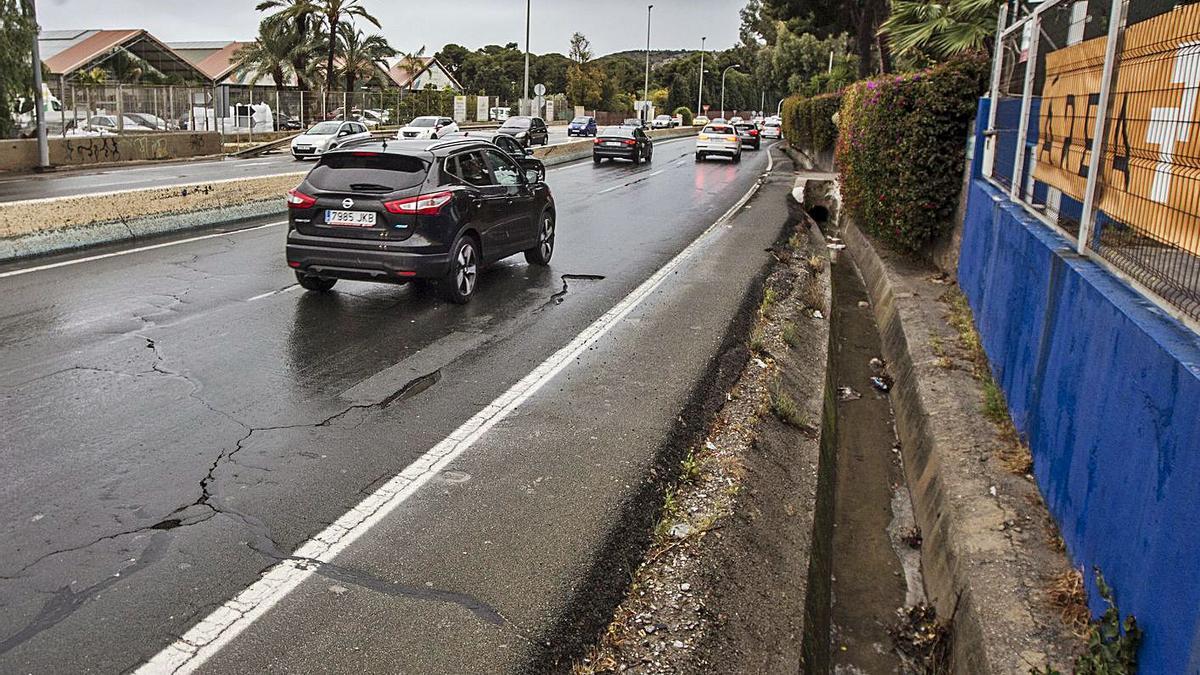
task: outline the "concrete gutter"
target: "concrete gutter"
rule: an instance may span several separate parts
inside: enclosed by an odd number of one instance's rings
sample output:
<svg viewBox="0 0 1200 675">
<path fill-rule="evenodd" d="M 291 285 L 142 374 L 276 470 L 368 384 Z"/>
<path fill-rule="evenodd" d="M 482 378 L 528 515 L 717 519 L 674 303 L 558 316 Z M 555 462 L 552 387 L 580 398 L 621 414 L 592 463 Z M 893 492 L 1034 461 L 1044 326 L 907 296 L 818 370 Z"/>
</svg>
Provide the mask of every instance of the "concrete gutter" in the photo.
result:
<svg viewBox="0 0 1200 675">
<path fill-rule="evenodd" d="M 115 242 L 137 240 L 189 229 L 226 227 L 255 218 L 282 217 L 287 213 L 283 195 L 297 184 L 306 172 L 288 172 L 269 176 L 213 181 L 160 188 L 126 190 L 66 197 L 8 202 L 0 210 L 0 261 L 40 256 Z M 589 139 L 536 148 L 533 155 L 550 167 L 590 157 L 593 141 Z M 666 139 L 685 137 L 698 132 L 693 128 L 650 131 L 651 138 Z"/>
<path fill-rule="evenodd" d="M 937 299 L 947 289 L 929 280 L 930 272 L 894 255 L 880 253 L 853 223 L 843 218 L 843 239 L 867 286 L 883 343 L 883 351 L 895 380 L 892 398 L 908 484 L 923 538 L 922 565 L 927 593 L 942 620 L 951 623 L 950 673 L 1017 673 L 1043 669 L 1061 649 L 1038 610 L 1035 585 L 1020 564 L 1026 554 L 1010 527 L 1022 507 L 1017 492 L 1000 483 L 1000 493 L 982 462 L 997 451 L 988 443 L 996 434 L 980 413 L 978 386 L 967 373 L 940 368 L 933 347 L 935 337 L 953 345 Z"/>
</svg>

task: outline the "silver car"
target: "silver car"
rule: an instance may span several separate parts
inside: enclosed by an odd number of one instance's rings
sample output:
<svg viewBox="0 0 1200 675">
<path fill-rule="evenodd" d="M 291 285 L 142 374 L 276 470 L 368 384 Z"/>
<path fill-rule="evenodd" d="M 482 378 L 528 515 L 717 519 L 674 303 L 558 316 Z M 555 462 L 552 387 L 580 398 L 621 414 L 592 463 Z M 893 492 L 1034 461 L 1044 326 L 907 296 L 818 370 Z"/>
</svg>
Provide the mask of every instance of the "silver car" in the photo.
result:
<svg viewBox="0 0 1200 675">
<path fill-rule="evenodd" d="M 327 121 L 318 123 L 293 139 L 291 143 L 291 153 L 297 160 L 307 158 L 319 157 L 326 152 L 351 142 L 367 139 L 372 137 L 366 126 L 360 122 L 354 121 Z"/>
<path fill-rule="evenodd" d="M 742 142 L 735 128 L 731 125 L 714 123 L 704 127 L 697 137 L 695 157 L 697 162 L 703 161 L 712 155 L 730 156 L 733 162 L 740 162 L 742 151 Z"/>
</svg>

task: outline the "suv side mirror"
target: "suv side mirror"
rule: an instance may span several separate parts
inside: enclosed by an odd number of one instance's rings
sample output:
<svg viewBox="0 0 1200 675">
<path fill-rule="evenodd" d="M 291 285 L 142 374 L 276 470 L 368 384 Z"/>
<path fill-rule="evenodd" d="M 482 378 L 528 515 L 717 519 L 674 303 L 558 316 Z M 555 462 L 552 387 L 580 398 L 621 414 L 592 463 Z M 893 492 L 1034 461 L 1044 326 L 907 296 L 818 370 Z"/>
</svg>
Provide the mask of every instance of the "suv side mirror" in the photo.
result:
<svg viewBox="0 0 1200 675">
<path fill-rule="evenodd" d="M 527 182 L 531 184 L 543 183 L 546 175 L 546 170 L 542 161 L 531 157 L 527 157 L 519 161 Z"/>
</svg>

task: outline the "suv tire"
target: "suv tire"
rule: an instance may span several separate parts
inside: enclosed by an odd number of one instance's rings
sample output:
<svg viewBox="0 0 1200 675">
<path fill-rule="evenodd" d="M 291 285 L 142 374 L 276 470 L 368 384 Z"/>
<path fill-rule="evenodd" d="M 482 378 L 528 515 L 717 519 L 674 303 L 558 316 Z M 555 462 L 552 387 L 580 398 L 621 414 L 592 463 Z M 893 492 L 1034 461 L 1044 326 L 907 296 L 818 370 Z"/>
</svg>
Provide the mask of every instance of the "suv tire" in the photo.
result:
<svg viewBox="0 0 1200 675">
<path fill-rule="evenodd" d="M 549 211 L 544 211 L 539 218 L 538 235 L 538 242 L 535 247 L 524 251 L 524 256 L 527 262 L 532 265 L 547 266 L 553 254 L 554 248 L 556 226 L 554 214 Z"/>
<path fill-rule="evenodd" d="M 477 283 L 480 264 L 480 257 L 479 246 L 472 237 L 460 235 L 451 248 L 451 258 L 446 277 L 441 280 L 440 289 L 443 296 L 449 302 L 460 305 L 469 302 L 474 293 Z"/>
</svg>

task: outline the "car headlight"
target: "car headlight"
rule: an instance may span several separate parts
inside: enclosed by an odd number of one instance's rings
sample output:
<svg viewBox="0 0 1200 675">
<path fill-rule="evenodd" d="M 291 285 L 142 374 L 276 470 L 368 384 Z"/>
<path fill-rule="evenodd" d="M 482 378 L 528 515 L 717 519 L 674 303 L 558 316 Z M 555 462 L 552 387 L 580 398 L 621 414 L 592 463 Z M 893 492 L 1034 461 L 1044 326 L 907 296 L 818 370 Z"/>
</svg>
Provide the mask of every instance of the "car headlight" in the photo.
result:
<svg viewBox="0 0 1200 675">
<path fill-rule="evenodd" d="M 521 131 L 523 132 L 518 132 L 516 135 L 517 138 L 523 138 L 527 136 L 527 132 Z"/>
</svg>

